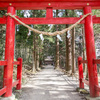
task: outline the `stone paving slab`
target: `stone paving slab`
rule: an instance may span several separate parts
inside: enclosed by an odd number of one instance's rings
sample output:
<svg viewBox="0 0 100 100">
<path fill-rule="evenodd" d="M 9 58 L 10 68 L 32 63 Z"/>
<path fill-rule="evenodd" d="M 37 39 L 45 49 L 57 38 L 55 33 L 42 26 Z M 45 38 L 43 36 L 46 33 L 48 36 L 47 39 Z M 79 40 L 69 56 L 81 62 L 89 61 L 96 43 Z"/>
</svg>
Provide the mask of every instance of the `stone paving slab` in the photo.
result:
<svg viewBox="0 0 100 100">
<path fill-rule="evenodd" d="M 22 92 L 20 100 L 85 100 L 81 95 L 77 92 L 76 91 L 76 87 L 78 87 L 78 82 L 75 78 L 69 77 L 68 77 L 61 72 L 56 70 L 54 70 L 53 66 L 49 65 L 48 65 L 40 72 L 39 72 L 35 75 L 31 75 L 30 78 L 29 82 L 26 84 L 22 86 Z"/>
</svg>

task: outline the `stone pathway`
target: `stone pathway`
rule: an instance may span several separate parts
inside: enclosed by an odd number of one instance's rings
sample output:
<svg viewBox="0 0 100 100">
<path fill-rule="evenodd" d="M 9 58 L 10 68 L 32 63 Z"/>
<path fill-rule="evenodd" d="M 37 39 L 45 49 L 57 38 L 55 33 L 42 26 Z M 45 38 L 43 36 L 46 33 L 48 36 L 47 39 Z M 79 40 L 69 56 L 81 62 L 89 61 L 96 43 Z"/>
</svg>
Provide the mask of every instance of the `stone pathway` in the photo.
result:
<svg viewBox="0 0 100 100">
<path fill-rule="evenodd" d="M 40 72 L 39 72 L 35 75 L 31 75 L 30 78 L 29 82 L 26 85 L 22 86 L 22 92 L 20 100 L 83 100 L 79 93 L 75 91 L 77 86 L 78 86 L 78 81 L 75 79 L 73 78 L 72 80 L 72 77 L 68 77 L 61 72 L 56 70 L 54 70 L 53 66 L 49 65 L 48 65 Z"/>
</svg>

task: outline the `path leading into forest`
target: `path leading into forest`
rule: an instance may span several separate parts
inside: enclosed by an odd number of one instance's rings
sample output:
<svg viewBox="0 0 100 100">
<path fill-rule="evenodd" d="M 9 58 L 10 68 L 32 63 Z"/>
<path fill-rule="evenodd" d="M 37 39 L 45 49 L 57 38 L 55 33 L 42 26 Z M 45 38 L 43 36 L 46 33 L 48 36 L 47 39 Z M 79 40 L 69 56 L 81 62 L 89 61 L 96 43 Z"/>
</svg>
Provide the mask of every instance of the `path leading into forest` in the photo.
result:
<svg viewBox="0 0 100 100">
<path fill-rule="evenodd" d="M 77 80 L 71 77 L 68 77 L 61 72 L 56 70 L 54 70 L 53 66 L 49 65 L 47 65 L 43 70 L 39 72 L 35 75 L 31 75 L 30 78 L 29 82 L 25 85 L 22 87 L 22 91 L 20 100 L 84 100 L 81 98 L 83 98 L 77 91 L 76 93 L 76 88 L 78 85 L 78 81 L 75 81 Z"/>
</svg>

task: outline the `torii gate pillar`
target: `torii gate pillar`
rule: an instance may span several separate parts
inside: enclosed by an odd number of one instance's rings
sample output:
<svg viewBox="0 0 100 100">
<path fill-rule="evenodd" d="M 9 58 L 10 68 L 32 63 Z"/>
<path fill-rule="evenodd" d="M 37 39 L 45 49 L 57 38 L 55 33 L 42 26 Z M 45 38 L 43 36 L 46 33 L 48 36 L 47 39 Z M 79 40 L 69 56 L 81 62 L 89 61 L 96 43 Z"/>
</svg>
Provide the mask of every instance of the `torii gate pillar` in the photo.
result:
<svg viewBox="0 0 100 100">
<path fill-rule="evenodd" d="M 92 15 L 90 15 L 86 17 L 85 20 L 85 34 L 86 46 L 87 60 L 88 69 L 89 81 L 90 95 L 91 97 L 95 97 L 99 96 L 99 92 L 95 90 L 95 86 L 97 85 L 98 87 L 98 83 L 97 70 L 97 65 L 95 64 L 93 64 L 93 59 L 97 58 L 96 57 L 95 50 L 94 35 L 93 30 L 93 26 Z M 92 13 L 92 10 L 90 6 L 88 6 L 84 8 L 84 14 Z"/>
<path fill-rule="evenodd" d="M 6 31 L 6 36 L 5 51 L 5 59 L 7 62 L 7 64 L 4 68 L 4 79 L 3 86 L 6 87 L 6 93 L 4 95 L 5 97 L 9 97 L 12 96 L 12 88 L 13 74 L 13 69 L 14 55 L 14 48 L 15 34 L 15 26 L 14 19 L 9 16 L 7 16 L 7 20 Z M 12 7 L 9 6 L 7 10 L 7 13 L 12 13 L 10 14 L 15 15 L 15 9 L 16 8 Z"/>
</svg>

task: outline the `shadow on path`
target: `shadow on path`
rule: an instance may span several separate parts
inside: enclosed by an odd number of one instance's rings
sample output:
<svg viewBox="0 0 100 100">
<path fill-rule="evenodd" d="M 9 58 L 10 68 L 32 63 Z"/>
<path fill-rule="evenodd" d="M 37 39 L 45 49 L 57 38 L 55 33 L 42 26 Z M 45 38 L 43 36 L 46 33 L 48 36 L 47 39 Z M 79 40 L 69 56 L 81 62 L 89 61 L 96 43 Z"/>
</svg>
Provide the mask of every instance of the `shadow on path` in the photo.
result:
<svg viewBox="0 0 100 100">
<path fill-rule="evenodd" d="M 54 70 L 53 66 L 49 65 L 48 65 L 40 72 L 39 72 L 35 75 L 31 75 L 30 78 L 29 82 L 26 85 L 22 86 L 22 92 L 20 100 L 83 100 L 82 97 L 83 96 L 80 96 L 78 92 L 75 91 L 78 84 L 78 83 L 75 78 L 68 77 L 61 72 L 56 70 Z"/>
</svg>

